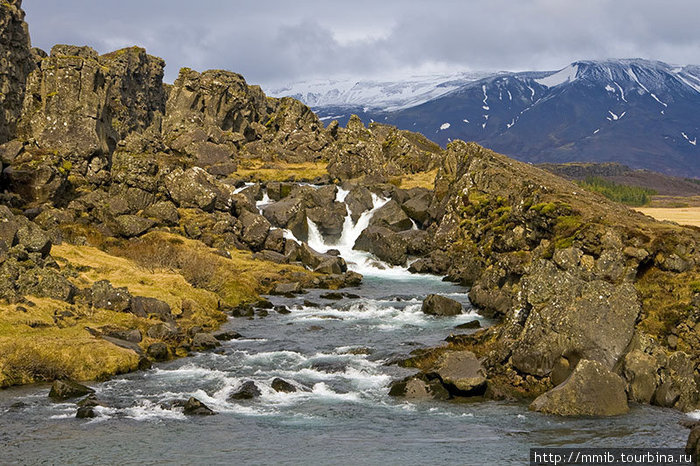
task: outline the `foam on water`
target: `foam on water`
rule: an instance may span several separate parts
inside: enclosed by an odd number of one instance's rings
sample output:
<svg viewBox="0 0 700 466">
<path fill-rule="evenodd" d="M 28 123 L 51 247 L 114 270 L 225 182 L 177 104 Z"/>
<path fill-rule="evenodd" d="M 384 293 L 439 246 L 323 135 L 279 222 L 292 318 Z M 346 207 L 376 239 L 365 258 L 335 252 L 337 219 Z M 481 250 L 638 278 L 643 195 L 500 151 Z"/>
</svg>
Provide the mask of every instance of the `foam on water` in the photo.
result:
<svg viewBox="0 0 700 466">
<path fill-rule="evenodd" d="M 302 306 L 293 310 L 292 321 L 305 321 L 312 320 L 316 321 L 325 320 L 330 317 L 340 319 L 344 321 L 361 322 L 387 329 L 409 326 L 420 327 L 428 327 L 439 326 L 450 327 L 481 317 L 473 310 L 451 317 L 436 317 L 424 314 L 421 310 L 422 304 L 417 302 L 404 307 L 399 307 L 388 305 L 380 301 L 365 299 L 354 302 L 348 306 L 340 308 L 331 306 L 320 307 L 310 307 Z"/>
<path fill-rule="evenodd" d="M 135 406 L 123 410 L 125 417 L 140 421 L 143 421 L 159 419 L 166 419 L 183 420 L 187 418 L 181 410 L 173 409 L 164 409 L 159 403 L 155 403 L 149 400 L 142 400 Z"/>
</svg>

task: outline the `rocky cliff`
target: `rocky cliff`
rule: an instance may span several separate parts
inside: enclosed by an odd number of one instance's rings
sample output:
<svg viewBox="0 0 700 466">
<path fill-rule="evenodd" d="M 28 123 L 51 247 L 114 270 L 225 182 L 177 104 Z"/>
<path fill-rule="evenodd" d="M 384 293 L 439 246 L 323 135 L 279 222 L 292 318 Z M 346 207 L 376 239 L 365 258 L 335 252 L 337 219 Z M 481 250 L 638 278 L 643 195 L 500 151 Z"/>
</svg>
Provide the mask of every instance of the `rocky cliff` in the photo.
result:
<svg viewBox="0 0 700 466">
<path fill-rule="evenodd" d="M 451 143 L 436 181 L 435 208 L 445 213 L 439 222 L 428 228 L 435 240 L 434 258 L 449 257 L 446 261 L 428 259 L 424 267 L 445 270 L 451 278 L 471 286 L 470 299 L 485 312 L 498 317 L 501 323 L 473 336 L 454 336 L 450 345 L 470 348 L 483 357 L 492 377 L 492 394 L 499 396 L 534 396 L 565 381 L 581 360 L 593 360 L 624 377 L 631 400 L 690 410 L 698 406 L 697 366 L 698 356 L 698 335 L 695 327 L 699 313 L 698 265 L 700 261 L 700 231 L 658 222 L 586 191 L 558 177 L 470 143 Z"/>
<path fill-rule="evenodd" d="M 32 52 L 27 24 L 24 21 L 24 13 L 21 9 L 21 0 L 12 0 L 0 2 L 0 144 L 14 138 L 16 125 L 22 110 L 22 102 L 27 75 L 35 68 L 35 58 Z"/>
</svg>

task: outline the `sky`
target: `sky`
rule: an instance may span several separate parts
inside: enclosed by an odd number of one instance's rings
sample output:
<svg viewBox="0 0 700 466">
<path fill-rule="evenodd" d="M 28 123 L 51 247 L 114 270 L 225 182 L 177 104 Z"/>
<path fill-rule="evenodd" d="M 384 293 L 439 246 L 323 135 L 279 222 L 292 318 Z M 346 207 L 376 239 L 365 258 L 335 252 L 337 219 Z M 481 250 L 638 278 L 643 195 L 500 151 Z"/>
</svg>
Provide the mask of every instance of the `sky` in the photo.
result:
<svg viewBox="0 0 700 466">
<path fill-rule="evenodd" d="M 180 68 L 186 66 L 201 71 L 214 68 L 226 69 L 243 74 L 249 83 L 272 86 L 313 79 L 398 79 L 412 75 L 466 71 L 490 71 L 557 70 L 578 59 L 647 58 L 678 64 L 700 64 L 700 3 L 696 0 L 393 0 L 311 1 L 257 0 L 130 0 L 108 1 L 82 0 L 24 0 L 33 45 L 48 51 L 54 43 L 89 45 L 103 53 L 134 45 L 145 47 L 149 53 L 166 59 L 166 82 L 173 82 Z"/>
</svg>

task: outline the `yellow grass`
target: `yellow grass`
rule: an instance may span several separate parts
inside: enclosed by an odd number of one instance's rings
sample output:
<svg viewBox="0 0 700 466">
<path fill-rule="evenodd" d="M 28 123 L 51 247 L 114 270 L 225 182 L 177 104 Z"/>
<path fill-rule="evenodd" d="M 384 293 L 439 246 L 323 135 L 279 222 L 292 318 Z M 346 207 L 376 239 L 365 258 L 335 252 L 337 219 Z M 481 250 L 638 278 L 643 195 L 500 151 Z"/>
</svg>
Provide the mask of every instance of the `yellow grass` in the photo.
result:
<svg viewBox="0 0 700 466">
<path fill-rule="evenodd" d="M 419 187 L 433 190 L 436 176 L 437 176 L 438 168 L 430 171 L 406 175 L 402 175 L 401 177 L 397 178 L 399 187 L 403 189 L 409 189 Z"/>
<path fill-rule="evenodd" d="M 658 220 L 667 220 L 675 222 L 682 225 L 688 225 L 700 227 L 700 207 L 668 208 L 658 208 L 647 207 L 634 209 L 644 214 L 648 215 Z"/>
<path fill-rule="evenodd" d="M 314 162 L 293 163 L 279 162 L 267 162 L 256 159 L 248 159 L 240 161 L 237 171 L 230 176 L 253 182 L 276 181 L 308 181 L 327 174 L 327 162 L 322 161 Z"/>
<path fill-rule="evenodd" d="M 138 365 L 138 356 L 133 352 L 96 338 L 86 331 L 85 327 L 97 328 L 108 325 L 122 327 L 138 327 L 135 315 L 101 310 L 93 310 L 52 299 L 29 297 L 29 301 L 35 305 L 0 305 L 0 387 L 49 380 L 59 377 L 70 377 L 77 380 L 88 380 L 101 379 L 111 375 L 135 370 Z M 74 315 L 64 317 L 59 314 L 67 311 Z"/>
</svg>

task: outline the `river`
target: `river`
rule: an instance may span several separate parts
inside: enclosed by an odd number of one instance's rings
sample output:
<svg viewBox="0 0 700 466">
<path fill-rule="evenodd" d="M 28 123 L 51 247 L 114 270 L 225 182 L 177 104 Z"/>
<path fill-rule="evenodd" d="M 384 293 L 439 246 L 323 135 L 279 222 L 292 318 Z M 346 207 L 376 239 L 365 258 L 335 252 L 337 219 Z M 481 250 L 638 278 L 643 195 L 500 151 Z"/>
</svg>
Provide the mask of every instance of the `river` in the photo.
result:
<svg viewBox="0 0 700 466">
<path fill-rule="evenodd" d="M 683 447 L 688 432 L 677 423 L 685 416 L 675 411 L 632 404 L 630 414 L 611 418 L 560 418 L 529 411 L 526 403 L 489 401 L 475 402 L 410 402 L 388 396 L 388 383 L 413 373 L 392 363 L 418 348 L 439 345 L 451 333 L 466 333 L 473 330 L 456 330 L 455 326 L 478 318 L 485 325 L 491 324 L 471 308 L 465 288 L 425 275 L 411 275 L 405 268 L 387 266 L 350 248 L 371 213 L 367 212 L 356 224 L 348 223 L 341 239 L 327 245 L 311 223 L 309 245 L 318 249 L 335 247 L 364 278 L 362 286 L 344 291 L 354 295 L 335 302 L 321 297 L 324 291 L 314 290 L 296 298 L 270 297 L 274 304 L 288 306 L 290 313 L 229 320 L 222 329 L 238 331 L 244 338 L 224 342 L 219 351 L 196 354 L 189 358 L 158 364 L 151 370 L 117 377 L 104 383 L 90 384 L 107 407 L 98 407 L 98 417 L 90 420 L 75 420 L 75 403 L 52 403 L 47 397 L 49 386 L 28 386 L 0 391 L 0 464 L 439 464 L 526 464 L 531 446 L 582 447 Z M 420 312 L 421 302 L 431 292 L 445 295 L 464 303 L 465 313 L 455 317 L 431 317 Z M 187 417 L 169 402 L 194 396 L 219 413 L 215 416 Z M 263 394 L 251 400 L 227 400 L 245 381 L 254 381 Z M 279 377 L 294 385 L 298 391 L 286 394 L 271 389 L 271 381 Z M 375 198 L 375 209 L 384 201 Z"/>
</svg>

